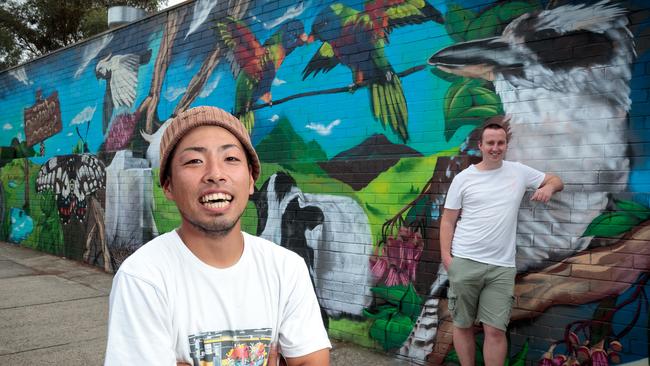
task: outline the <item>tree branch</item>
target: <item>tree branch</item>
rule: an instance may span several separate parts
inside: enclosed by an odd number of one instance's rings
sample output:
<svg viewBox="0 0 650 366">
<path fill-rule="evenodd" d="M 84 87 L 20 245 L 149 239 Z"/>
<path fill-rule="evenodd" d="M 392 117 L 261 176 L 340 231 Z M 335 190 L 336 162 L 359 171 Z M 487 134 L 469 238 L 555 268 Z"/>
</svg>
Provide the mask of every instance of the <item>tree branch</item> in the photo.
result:
<svg viewBox="0 0 650 366">
<path fill-rule="evenodd" d="M 345 92 L 351 92 L 351 86 L 346 86 L 342 87 L 328 89 L 317 91 L 312 91 L 308 92 L 300 93 L 276 100 L 268 103 L 258 104 L 254 105 L 250 110 L 256 110 L 271 106 L 277 105 L 291 100 L 310 96 L 326 94 L 333 94 Z M 401 78 L 422 70 L 427 66 L 424 65 L 420 65 L 404 70 L 396 75 Z M 366 86 L 370 84 L 369 80 L 362 83 L 358 84 L 353 87 L 358 88 Z"/>
</svg>

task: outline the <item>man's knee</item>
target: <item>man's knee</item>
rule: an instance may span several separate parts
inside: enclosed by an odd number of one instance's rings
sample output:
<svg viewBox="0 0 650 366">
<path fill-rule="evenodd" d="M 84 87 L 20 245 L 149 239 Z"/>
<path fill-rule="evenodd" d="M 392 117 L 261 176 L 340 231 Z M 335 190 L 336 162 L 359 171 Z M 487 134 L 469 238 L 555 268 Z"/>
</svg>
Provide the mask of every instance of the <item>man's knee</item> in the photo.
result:
<svg viewBox="0 0 650 366">
<path fill-rule="evenodd" d="M 483 324 L 484 335 L 486 342 L 489 341 L 499 341 L 506 340 L 506 334 L 504 330 L 491 326 L 487 324 Z"/>
</svg>

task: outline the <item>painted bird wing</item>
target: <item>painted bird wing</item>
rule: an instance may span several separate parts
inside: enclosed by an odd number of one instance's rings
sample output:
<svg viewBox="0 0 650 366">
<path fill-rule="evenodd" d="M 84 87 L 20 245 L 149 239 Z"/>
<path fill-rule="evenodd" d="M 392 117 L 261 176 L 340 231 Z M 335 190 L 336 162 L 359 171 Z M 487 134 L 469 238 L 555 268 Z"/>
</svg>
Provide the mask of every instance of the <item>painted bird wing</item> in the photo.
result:
<svg viewBox="0 0 650 366">
<path fill-rule="evenodd" d="M 230 63 L 233 74 L 236 78 L 242 69 L 251 79 L 260 80 L 263 70 L 262 59 L 265 54 L 265 50 L 250 29 L 242 22 L 228 17 L 216 24 L 217 32 L 221 40 L 228 51 L 226 56 Z"/>
<path fill-rule="evenodd" d="M 394 28 L 412 24 L 420 24 L 429 21 L 433 21 L 442 24 L 444 20 L 441 13 L 425 0 L 369 0 L 364 3 L 365 14 L 368 15 L 376 32 L 383 30 L 386 34 L 390 33 Z"/>
<path fill-rule="evenodd" d="M 324 42 L 308 63 L 302 73 L 303 77 L 302 79 L 304 80 L 312 74 L 315 76 L 320 72 L 326 73 L 332 69 L 341 62 L 336 56 L 332 47 L 329 42 Z"/>
<path fill-rule="evenodd" d="M 136 96 L 136 90 L 138 82 L 138 72 L 140 61 L 140 57 L 135 54 L 127 54 L 125 55 L 116 55 L 112 57 L 110 61 L 111 65 L 111 74 L 110 83 L 111 95 L 114 107 L 125 107 L 130 108 L 133 106 Z"/>
</svg>

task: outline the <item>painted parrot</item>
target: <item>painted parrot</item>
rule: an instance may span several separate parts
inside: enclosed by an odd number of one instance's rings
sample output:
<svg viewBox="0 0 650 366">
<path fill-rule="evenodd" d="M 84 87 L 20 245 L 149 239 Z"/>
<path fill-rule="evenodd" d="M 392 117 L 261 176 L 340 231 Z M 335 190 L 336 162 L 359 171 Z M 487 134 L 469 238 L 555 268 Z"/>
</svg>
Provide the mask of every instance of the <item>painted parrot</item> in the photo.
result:
<svg viewBox="0 0 650 366">
<path fill-rule="evenodd" d="M 333 4 L 323 9 L 314 20 L 310 36 L 323 42 L 317 53 L 312 58 L 303 71 L 303 80 L 312 75 L 316 75 L 320 72 L 326 73 L 340 63 L 350 68 L 353 74 L 353 88 L 367 85 L 370 91 L 370 99 L 374 117 L 380 121 L 384 127 L 389 124 L 405 143 L 409 139 L 407 130 L 408 118 L 407 105 L 400 80 L 394 71 L 384 53 L 384 47 L 388 42 L 388 34 L 396 27 L 411 24 L 418 24 L 431 20 L 440 23 L 444 22 L 440 12 L 423 0 L 370 0 L 365 3 L 363 12 L 356 10 L 340 3 Z"/>
<path fill-rule="evenodd" d="M 272 102 L 271 87 L 276 74 L 285 58 L 297 47 L 302 45 L 308 40 L 302 22 L 295 20 L 291 20 L 282 24 L 274 34 L 262 45 L 245 23 L 236 20 L 229 16 L 217 24 L 217 33 L 228 50 L 228 58 L 231 62 L 233 74 L 236 78 L 235 104 L 233 114 L 237 116 L 250 133 L 255 123 L 255 117 L 252 109 L 253 103 L 260 99 L 267 103 Z"/>
</svg>

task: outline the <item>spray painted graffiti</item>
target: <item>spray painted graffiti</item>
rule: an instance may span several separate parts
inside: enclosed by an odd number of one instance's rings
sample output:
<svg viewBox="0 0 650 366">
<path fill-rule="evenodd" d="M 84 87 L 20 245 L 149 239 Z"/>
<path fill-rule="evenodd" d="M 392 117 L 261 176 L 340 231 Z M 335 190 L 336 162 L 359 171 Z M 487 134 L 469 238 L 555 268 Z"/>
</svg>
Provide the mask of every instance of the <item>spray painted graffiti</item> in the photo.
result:
<svg viewBox="0 0 650 366">
<path fill-rule="evenodd" d="M 648 6 L 642 2 L 502 1 L 431 2 L 410 0 L 351 2 L 223 2 L 198 0 L 156 15 L 0 74 L 0 238 L 115 270 L 127 256 L 152 237 L 175 228 L 179 222 L 177 210 L 165 200 L 157 179 L 160 137 L 170 118 L 195 105 L 215 105 L 237 114 L 250 132 L 263 165 L 250 208 L 242 218 L 244 228 L 297 252 L 306 260 L 331 335 L 401 354 L 416 363 L 455 362 L 446 297 L 446 274 L 439 264 L 438 239 L 439 218 L 449 184 L 458 172 L 479 160 L 476 129 L 490 119 L 507 124 L 511 140 L 507 158 L 559 175 L 567 186 L 549 205 L 530 205 L 525 198 L 519 213 L 516 300 L 510 331 L 510 362 L 631 362 L 648 358 L 647 309 L 650 201 L 647 117 L 647 64 Z"/>
</svg>

